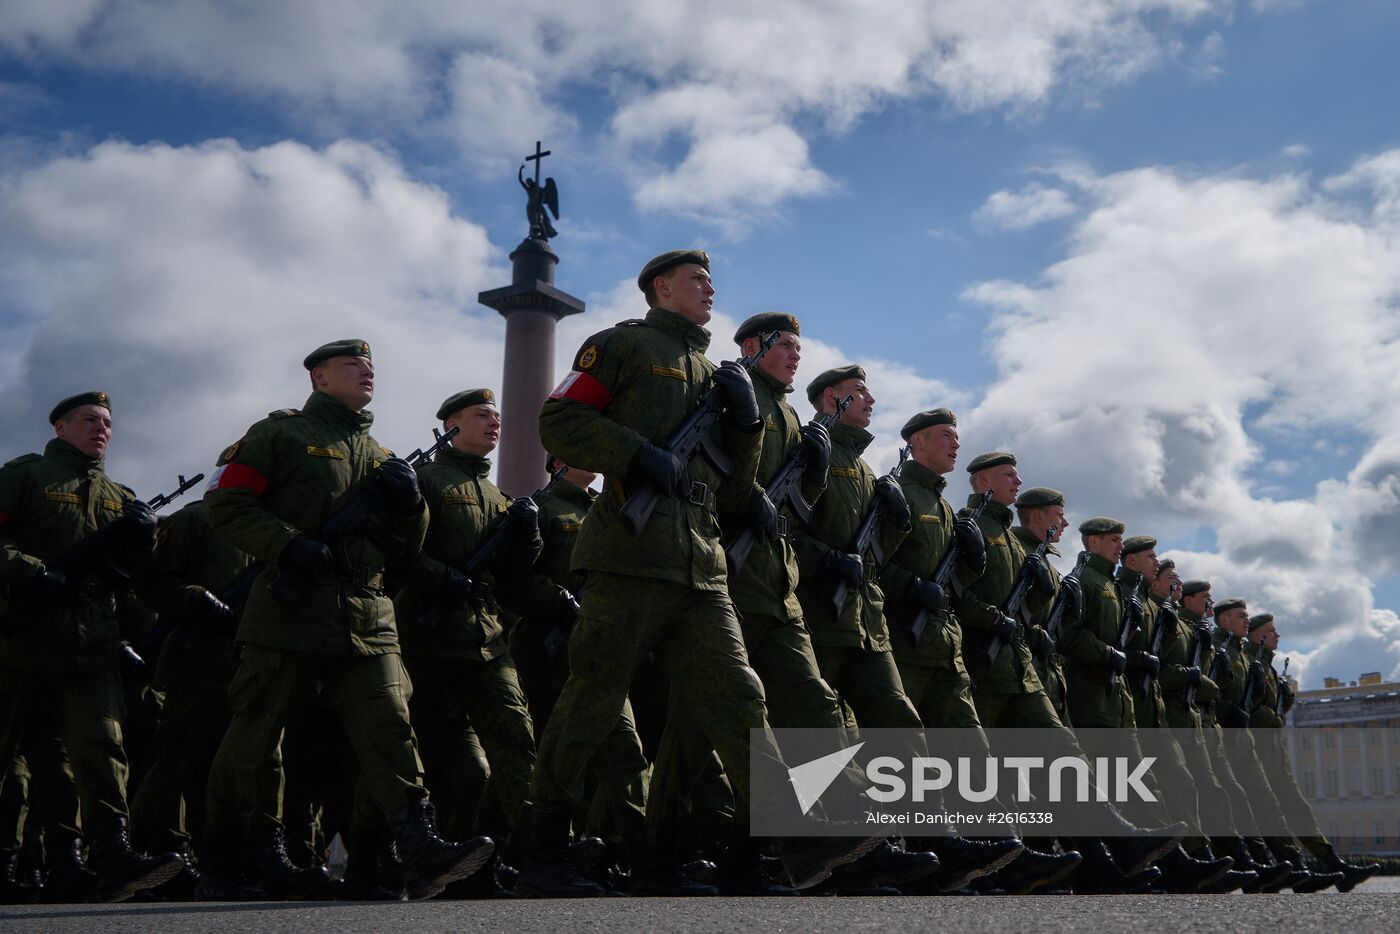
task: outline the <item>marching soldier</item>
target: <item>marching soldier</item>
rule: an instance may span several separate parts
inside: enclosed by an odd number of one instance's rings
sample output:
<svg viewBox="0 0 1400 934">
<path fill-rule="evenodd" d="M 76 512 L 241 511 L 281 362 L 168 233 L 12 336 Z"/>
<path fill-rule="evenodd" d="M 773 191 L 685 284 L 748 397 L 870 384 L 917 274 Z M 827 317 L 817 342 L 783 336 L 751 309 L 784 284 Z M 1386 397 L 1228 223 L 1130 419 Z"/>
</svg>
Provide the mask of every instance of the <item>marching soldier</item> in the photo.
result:
<svg viewBox="0 0 1400 934">
<path fill-rule="evenodd" d="M 119 674 L 120 642 L 119 623 L 134 582 L 148 571 L 155 543 L 156 519 L 152 509 L 105 475 L 104 458 L 114 427 L 108 394 L 90 391 L 60 401 L 48 415 L 55 434 L 42 453 L 17 457 L 0 468 L 0 591 L 9 596 L 0 624 L 0 763 L 12 764 L 31 723 L 53 731 L 70 753 L 92 869 L 97 874 L 96 899 L 115 902 L 168 881 L 180 871 L 184 861 L 173 852 L 146 859 L 132 852 L 128 834 L 127 767 L 120 726 L 124 698 Z M 50 854 L 78 869 L 82 865 L 81 842 L 74 829 L 72 840 L 48 840 Z"/>
<path fill-rule="evenodd" d="M 411 560 L 423 544 L 428 513 L 412 467 L 377 444 L 369 433 L 372 417 L 365 409 L 374 395 L 374 372 L 369 345 L 357 339 L 324 344 L 304 359 L 313 390 L 304 407 L 273 412 L 224 452 L 205 496 L 211 526 L 230 544 L 266 564 L 253 586 L 237 632 L 242 655 L 229 692 L 232 719 L 211 768 L 206 807 L 207 877 L 213 872 L 225 885 L 237 883 L 234 859 L 238 837 L 256 817 L 250 793 L 281 740 L 286 719 L 317 682 L 336 709 L 354 747 L 366 793 L 391 824 L 409 898 L 427 898 L 482 867 L 494 849 L 487 837 L 451 844 L 438 838 L 408 713 L 410 687 L 401 657 L 393 607 L 383 588 L 386 567 Z M 334 550 L 322 539 L 324 523 L 371 486 L 374 499 L 372 521 L 382 534 L 354 534 Z"/>
<path fill-rule="evenodd" d="M 749 373 L 734 362 L 715 367 L 705 356 L 713 296 L 706 253 L 685 249 L 660 255 L 646 264 L 637 281 L 651 308 L 644 319 L 624 323 L 590 337 L 575 356 L 573 370 L 548 398 L 539 417 L 543 446 L 574 466 L 604 474 L 604 489 L 590 509 L 574 551 L 573 568 L 587 573 L 585 595 L 569 646 L 570 675 L 541 741 L 526 818 L 531 848 L 516 886 L 517 895 L 602 895 L 602 888 L 583 877 L 568 857 L 569 820 L 582 795 L 587 764 L 613 730 L 636 669 L 652 651 L 667 670 L 678 696 L 715 746 L 742 808 L 761 806 L 751 802 L 750 754 L 776 787 L 787 775 L 771 733 L 751 744 L 750 730 L 767 728 L 763 689 L 750 666 L 730 597 L 716 514 L 748 504 L 762 443 L 763 426 Z M 872 838 L 792 840 L 782 857 L 795 886 L 808 887 L 873 846 Z M 687 460 L 665 448 L 666 440 L 713 386 L 724 409 L 710 437 L 731 461 L 727 477 L 703 456 Z M 626 524 L 621 513 L 630 500 L 650 490 L 659 494 L 648 521 Z M 796 801 L 779 800 L 774 806 L 796 809 Z"/>
<path fill-rule="evenodd" d="M 1051 562 L 1047 561 L 1044 565 L 1054 592 L 1042 605 L 1043 611 L 1038 612 L 1034 603 L 1029 607 L 1034 623 L 1029 629 L 1027 637 L 1036 673 L 1057 716 L 1066 727 L 1072 726 L 1066 699 L 1067 686 L 1061 657 L 1053 637 L 1043 625 L 1062 587 L 1077 588 L 1077 578 L 1069 577 L 1069 584 Z M 1019 492 L 1015 501 L 1017 525 L 1011 529 L 1025 552 L 1031 552 L 1048 541 L 1047 555 L 1058 556 L 1057 544 L 1068 525 L 1065 515 L 1064 493 L 1049 487 L 1032 487 Z"/>
</svg>

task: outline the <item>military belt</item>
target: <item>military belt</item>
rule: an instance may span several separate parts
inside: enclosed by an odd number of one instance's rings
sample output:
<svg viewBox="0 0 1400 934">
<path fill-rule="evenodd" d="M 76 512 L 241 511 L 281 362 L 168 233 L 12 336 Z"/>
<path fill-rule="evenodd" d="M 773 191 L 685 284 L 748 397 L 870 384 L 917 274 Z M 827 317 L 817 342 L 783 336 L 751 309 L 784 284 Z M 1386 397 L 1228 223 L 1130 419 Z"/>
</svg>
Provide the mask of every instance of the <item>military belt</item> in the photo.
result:
<svg viewBox="0 0 1400 934">
<path fill-rule="evenodd" d="M 382 571 L 366 566 L 352 566 L 347 574 L 341 575 L 341 579 L 352 585 L 378 591 L 383 594 L 384 577 Z"/>
</svg>

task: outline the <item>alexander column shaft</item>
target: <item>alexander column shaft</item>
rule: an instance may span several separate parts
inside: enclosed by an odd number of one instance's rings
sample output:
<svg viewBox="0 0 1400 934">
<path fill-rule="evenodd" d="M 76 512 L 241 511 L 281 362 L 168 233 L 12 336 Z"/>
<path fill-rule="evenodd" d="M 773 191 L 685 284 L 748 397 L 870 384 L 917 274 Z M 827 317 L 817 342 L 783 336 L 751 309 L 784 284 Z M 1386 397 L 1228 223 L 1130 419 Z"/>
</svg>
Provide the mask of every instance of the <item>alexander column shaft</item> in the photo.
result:
<svg viewBox="0 0 1400 934">
<path fill-rule="evenodd" d="M 510 496 L 526 496 L 546 483 L 545 454 L 538 433 L 538 414 L 553 385 L 554 337 L 557 321 L 567 315 L 584 312 L 584 301 L 554 287 L 554 271 L 559 259 L 547 241 L 557 233 L 549 222 L 546 208 L 558 216 L 557 189 L 552 178 L 539 185 L 539 167 L 542 157 L 549 154 L 537 142 L 535 155 L 526 158 L 535 162 L 535 179 L 524 179 L 523 170 L 517 175 L 528 196 L 527 213 L 531 227 L 529 236 L 510 254 L 513 266 L 511 286 L 479 293 L 479 302 L 498 311 L 506 320 L 506 329 L 501 398 L 502 440 L 498 450 L 498 486 Z"/>
</svg>

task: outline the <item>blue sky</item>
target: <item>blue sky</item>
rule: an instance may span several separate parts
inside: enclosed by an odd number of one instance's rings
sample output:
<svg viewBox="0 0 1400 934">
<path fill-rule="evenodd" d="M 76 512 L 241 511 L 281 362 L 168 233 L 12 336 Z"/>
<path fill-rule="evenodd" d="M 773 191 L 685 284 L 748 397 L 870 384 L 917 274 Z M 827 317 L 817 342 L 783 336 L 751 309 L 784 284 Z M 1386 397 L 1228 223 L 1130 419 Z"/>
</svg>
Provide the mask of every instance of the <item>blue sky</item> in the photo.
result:
<svg viewBox="0 0 1400 934">
<path fill-rule="evenodd" d="M 0 4 L 0 372 L 7 389 L 0 411 L 10 456 L 43 443 L 42 411 L 77 379 L 97 379 L 130 405 L 128 447 L 115 443 L 111 468 L 141 488 L 216 453 L 262 411 L 298 402 L 304 390 L 293 361 L 327 336 L 361 333 L 415 379 L 380 391 L 380 437 L 412 448 L 421 414 L 459 384 L 499 381 L 501 322 L 473 296 L 506 281 L 505 256 L 525 232 L 515 167 L 540 137 L 562 191 L 559 285 L 589 300 L 590 314 L 561 328 L 561 358 L 590 331 L 642 311 L 631 280 L 646 257 L 677 245 L 705 244 L 715 258 L 717 357 L 734 321 L 763 308 L 795 311 L 804 323 L 805 377 L 834 362 L 866 362 L 878 398 L 876 468 L 889 466 L 904 417 L 931 404 L 958 407 L 968 448 L 1014 448 L 1027 482 L 1065 488 L 1075 517 L 1107 512 L 1161 538 L 1189 576 L 1206 576 L 1286 620 L 1305 682 L 1379 668 L 1400 676 L 1400 535 L 1387 531 L 1400 508 L 1400 420 L 1390 411 L 1397 377 L 1394 304 L 1400 276 L 1400 137 L 1394 45 L 1400 10 L 1388 3 L 1065 0 L 752 6 L 724 0 L 687 6 L 604 0 L 557 12 L 548 3 L 245 3 L 237 16 L 213 2 L 188 2 L 175 17 L 144 0 L 77 0 L 59 4 Z M 1270 544 L 1295 535 L 1308 543 L 1309 561 Z M 421 362 L 434 352 L 456 362 L 439 370 Z"/>
</svg>

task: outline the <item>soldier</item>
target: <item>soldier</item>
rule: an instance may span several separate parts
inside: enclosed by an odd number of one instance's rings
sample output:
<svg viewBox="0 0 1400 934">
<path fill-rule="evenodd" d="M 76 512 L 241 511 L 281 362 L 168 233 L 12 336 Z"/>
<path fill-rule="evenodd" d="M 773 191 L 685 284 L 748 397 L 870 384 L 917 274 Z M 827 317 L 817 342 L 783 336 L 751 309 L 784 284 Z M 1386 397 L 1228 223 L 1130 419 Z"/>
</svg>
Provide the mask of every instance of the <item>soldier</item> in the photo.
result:
<svg viewBox="0 0 1400 934">
<path fill-rule="evenodd" d="M 304 359 L 313 390 L 304 408 L 274 411 L 223 453 L 205 496 L 211 525 L 227 542 L 266 564 L 253 587 L 237 633 L 242 655 L 229 692 L 232 719 L 211 768 L 206 807 L 208 853 L 204 874 L 223 886 L 237 881 L 234 853 L 239 834 L 255 816 L 250 791 L 281 740 L 286 719 L 317 683 L 334 705 L 354 747 L 368 796 L 390 820 L 409 898 L 426 898 L 482 867 L 494 849 L 487 837 L 451 844 L 438 838 L 407 709 L 410 688 L 400 655 L 392 604 L 384 591 L 384 571 L 391 562 L 407 563 L 423 545 L 428 513 L 412 467 L 377 444 L 368 432 L 373 416 L 365 410 L 374 394 L 374 370 L 367 342 L 346 339 L 321 346 Z M 374 498 L 374 517 L 384 535 L 357 535 L 334 552 L 321 538 L 324 523 L 368 487 Z M 272 586 L 287 594 L 289 582 L 306 582 L 299 596 L 279 597 Z"/>
<path fill-rule="evenodd" d="M 1144 753 L 1155 756 L 1154 775 L 1167 816 L 1188 826 L 1191 834 L 1157 863 L 1166 872 L 1162 884 L 1170 891 L 1187 894 L 1213 886 L 1231 870 L 1233 859 L 1215 857 L 1201 832 L 1195 780 L 1187 766 L 1184 753 L 1169 729 L 1158 679 L 1161 668 L 1160 656 L 1152 652 L 1159 628 L 1164 636 L 1179 625 L 1174 603 L 1158 601 L 1150 586 L 1161 575 L 1169 594 L 1173 593 L 1172 569 L 1162 574 L 1156 552 L 1157 539 L 1141 534 L 1123 540 L 1121 564 L 1114 578 L 1121 591 L 1143 594 L 1144 622 L 1135 628 L 1128 641 L 1126 679 L 1133 696 L 1134 721 Z M 1184 674 L 1173 669 L 1171 676 Z"/>
<path fill-rule="evenodd" d="M 646 264 L 637 281 L 651 308 L 644 320 L 627 322 L 590 337 L 575 356 L 573 370 L 548 398 L 539 417 L 543 446 L 573 465 L 605 475 L 603 491 L 590 509 L 574 552 L 573 568 L 588 574 L 578 623 L 570 640 L 570 676 L 541 741 L 526 820 L 532 847 L 515 888 L 522 895 L 601 895 L 602 888 L 580 876 L 567 854 L 569 819 L 580 798 L 587 763 L 613 730 L 636 668 L 651 651 L 666 668 L 677 692 L 717 750 L 740 801 L 747 807 L 770 806 L 750 800 L 750 754 L 775 788 L 787 775 L 770 733 L 750 743 L 749 730 L 767 728 L 762 687 L 749 665 L 727 583 L 716 518 L 721 499 L 726 510 L 748 504 L 760 452 L 763 427 L 748 371 L 732 362 L 716 368 L 705 356 L 713 298 L 707 254 L 684 250 L 660 255 Z M 723 413 L 711 437 L 733 462 L 726 477 L 702 456 L 687 462 L 663 445 L 712 385 L 723 400 Z M 873 839 L 811 839 L 790 841 L 782 855 L 790 876 L 797 887 L 808 887 L 873 846 Z M 647 488 L 660 494 L 651 517 L 633 536 L 619 513 L 631 498 Z M 784 797 L 772 805 L 796 811 L 796 802 Z"/>
<path fill-rule="evenodd" d="M 1333 884 L 1342 892 L 1348 892 L 1379 870 L 1378 864 L 1353 864 L 1345 862 L 1322 832 L 1311 807 L 1298 787 L 1292 771 L 1287 742 L 1281 730 L 1292 699 L 1292 690 L 1273 667 L 1274 654 L 1280 640 L 1273 614 L 1264 613 L 1250 617 L 1248 638 L 1256 647 L 1255 659 L 1262 668 L 1262 690 L 1257 692 L 1258 702 L 1250 713 L 1250 725 L 1257 738 L 1257 746 L 1271 787 L 1285 809 L 1296 839 L 1321 861 L 1327 872 L 1317 873 L 1305 885 L 1295 886 L 1296 891 L 1318 891 Z"/>
<path fill-rule="evenodd" d="M 1064 493 L 1049 487 L 1032 487 L 1019 492 L 1015 501 L 1017 524 L 1012 531 L 1026 552 L 1030 552 L 1047 542 L 1046 555 L 1059 556 L 1056 546 L 1069 523 L 1065 516 Z M 1052 595 L 1048 601 L 1036 601 L 1029 609 L 1033 624 L 1028 628 L 1027 637 L 1037 675 L 1058 717 L 1065 726 L 1072 726 L 1066 699 L 1067 688 L 1062 659 L 1058 652 L 1054 637 L 1046 631 L 1044 624 L 1055 599 Z M 1071 577 L 1068 585 L 1053 564 L 1047 561 L 1044 565 L 1057 596 L 1062 586 L 1077 588 L 1077 578 Z"/>
<path fill-rule="evenodd" d="M 501 423 L 492 389 L 482 388 L 458 392 L 444 401 L 435 413 L 445 429 L 458 428 L 451 445 L 418 471 L 419 485 L 431 518 L 424 547 L 405 575 L 405 585 L 395 600 L 405 662 L 415 690 L 409 708 L 427 767 L 427 782 L 444 803 L 444 828 L 453 837 L 475 831 L 476 802 L 458 801 L 444 780 L 450 772 L 446 760 L 462 747 L 463 723 L 442 717 L 449 706 L 459 707 L 478 735 L 490 767 L 490 783 L 507 825 L 494 829 L 497 840 L 507 837 L 524 807 L 535 756 L 534 736 L 528 709 L 500 618 L 500 608 L 528 609 L 530 570 L 541 549 L 538 506 L 527 496 L 513 501 L 489 481 L 490 455 L 499 441 Z M 477 579 L 469 579 L 461 570 L 481 545 L 503 523 L 509 537 Z M 553 585 L 552 591 L 537 598 L 556 606 L 574 601 L 564 589 Z"/>
<path fill-rule="evenodd" d="M 62 740 L 71 758 L 99 901 L 118 901 L 167 881 L 179 872 L 184 862 L 173 852 L 146 859 L 133 853 L 128 837 L 127 764 L 121 738 L 122 688 L 119 676 L 119 625 L 133 582 L 148 571 L 157 532 L 155 513 L 128 488 L 106 478 L 103 461 L 114 428 L 109 395 L 90 391 L 61 400 L 48 415 L 55 435 L 42 454 L 23 455 L 0 467 L 0 546 L 4 546 L 0 585 L 9 600 L 0 622 L 0 758 L 8 769 L 33 723 Z M 51 855 L 63 849 L 62 859 L 76 869 L 81 866 L 80 842 L 75 833 L 71 840 L 48 840 Z"/>
</svg>

